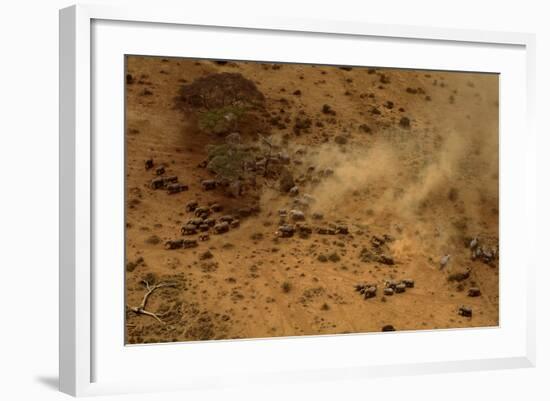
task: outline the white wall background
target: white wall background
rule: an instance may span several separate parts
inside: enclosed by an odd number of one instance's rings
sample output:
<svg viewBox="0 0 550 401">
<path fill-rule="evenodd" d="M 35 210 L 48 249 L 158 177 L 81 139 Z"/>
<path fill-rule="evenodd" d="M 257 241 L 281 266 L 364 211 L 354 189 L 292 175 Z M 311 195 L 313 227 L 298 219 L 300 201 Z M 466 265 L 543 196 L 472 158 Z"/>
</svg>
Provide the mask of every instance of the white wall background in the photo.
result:
<svg viewBox="0 0 550 401">
<path fill-rule="evenodd" d="M 69 398 L 57 392 L 58 188 L 58 9 L 73 3 L 65 0 L 4 0 L 0 6 L 0 169 L 3 173 L 0 208 L 0 398 L 8 400 L 53 400 Z M 172 393 L 117 397 L 134 400 L 203 399 L 275 400 L 384 399 L 460 400 L 471 399 L 548 399 L 547 381 L 550 376 L 550 319 L 546 309 L 550 303 L 547 291 L 550 281 L 548 258 L 543 258 L 549 237 L 545 229 L 550 223 L 548 209 L 550 192 L 548 188 L 550 167 L 547 115 L 550 105 L 547 94 L 550 89 L 550 26 L 545 1 L 525 0 L 518 2 L 466 0 L 448 2 L 423 0 L 301 1 L 292 0 L 250 1 L 188 1 L 138 1 L 158 7 L 179 5 L 190 11 L 204 9 L 228 15 L 251 12 L 273 15 L 346 20 L 360 19 L 370 22 L 528 32 L 537 33 L 537 114 L 539 183 L 538 204 L 538 246 L 540 257 L 537 275 L 537 331 L 538 363 L 535 369 L 377 379 L 358 383 L 345 381 L 277 388 L 254 388 L 195 394 Z M 96 0 L 95 3 L 136 4 L 137 0 Z"/>
</svg>

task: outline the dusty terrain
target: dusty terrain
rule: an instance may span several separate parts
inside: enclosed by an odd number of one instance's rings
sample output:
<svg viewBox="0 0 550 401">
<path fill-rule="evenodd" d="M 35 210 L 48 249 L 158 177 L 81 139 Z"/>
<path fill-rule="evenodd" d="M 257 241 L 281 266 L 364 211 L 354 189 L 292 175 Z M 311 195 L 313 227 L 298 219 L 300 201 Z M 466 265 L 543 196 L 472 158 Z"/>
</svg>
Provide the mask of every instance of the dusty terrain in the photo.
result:
<svg viewBox="0 0 550 401">
<path fill-rule="evenodd" d="M 126 263 L 127 343 L 140 343 L 367 332 L 396 329 L 410 330 L 494 326 L 499 324 L 498 211 L 498 75 L 372 68 L 266 64 L 133 56 L 127 58 L 126 97 Z M 239 131 L 241 141 L 265 152 L 265 138 L 273 148 L 271 169 L 251 172 L 237 194 L 220 185 L 206 191 L 201 182 L 218 178 L 207 167 L 208 145 L 224 143 L 227 133 L 205 133 L 198 121 L 201 111 L 181 102 L 181 85 L 191 85 L 196 79 L 224 72 L 242 74 L 263 96 L 260 112 L 231 128 Z M 197 215 L 185 206 L 194 199 L 218 225 L 220 216 L 232 215 L 240 224 L 232 223 L 228 231 L 217 235 L 213 227 L 183 237 L 181 228 Z M 175 194 L 151 187 L 152 179 L 176 175 L 179 183 L 187 185 Z M 289 172 L 295 189 L 282 188 L 281 180 Z M 177 248 L 177 240 L 196 240 L 197 246 Z M 253 165 L 264 163 L 264 158 L 256 154 Z M 295 231 L 287 238 L 283 227 L 290 227 Z M 177 249 L 167 249 L 167 241 L 175 241 Z M 303 211 L 304 222 L 290 210 Z M 403 279 L 415 281 L 399 287 Z M 143 306 L 142 301 L 149 288 L 150 294 Z M 211 211 L 215 203 L 224 210 Z"/>
</svg>

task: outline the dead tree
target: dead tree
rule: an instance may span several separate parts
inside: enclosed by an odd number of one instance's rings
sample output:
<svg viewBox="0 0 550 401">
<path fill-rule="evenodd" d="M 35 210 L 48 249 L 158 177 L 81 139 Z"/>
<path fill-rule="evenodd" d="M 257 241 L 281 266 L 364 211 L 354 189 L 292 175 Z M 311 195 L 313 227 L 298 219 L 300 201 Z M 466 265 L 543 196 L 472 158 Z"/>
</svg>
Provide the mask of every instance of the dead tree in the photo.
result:
<svg viewBox="0 0 550 401">
<path fill-rule="evenodd" d="M 143 279 L 142 282 L 145 286 L 147 290 L 144 296 L 140 305 L 133 307 L 127 305 L 127 309 L 133 312 L 138 315 L 144 315 L 149 316 L 155 319 L 159 322 L 163 324 L 165 323 L 161 319 L 161 317 L 164 317 L 169 311 L 162 314 L 155 313 L 145 310 L 146 306 L 149 296 L 156 290 L 163 287 L 174 287 L 177 285 L 174 283 L 163 282 L 152 286 L 150 286 L 149 282 Z"/>
</svg>

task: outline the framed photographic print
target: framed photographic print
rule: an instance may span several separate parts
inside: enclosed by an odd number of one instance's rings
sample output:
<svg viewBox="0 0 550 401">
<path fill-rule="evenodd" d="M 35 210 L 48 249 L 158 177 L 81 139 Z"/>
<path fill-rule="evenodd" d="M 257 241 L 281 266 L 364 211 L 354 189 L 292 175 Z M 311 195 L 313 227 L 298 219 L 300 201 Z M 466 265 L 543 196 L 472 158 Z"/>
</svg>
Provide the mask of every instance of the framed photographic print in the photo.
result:
<svg viewBox="0 0 550 401">
<path fill-rule="evenodd" d="M 189 15 L 145 9 L 114 9 L 102 6 L 73 6 L 60 13 L 60 153 L 61 157 L 60 390 L 75 395 L 207 388 L 265 382 L 269 383 L 534 366 L 534 303 L 530 233 L 534 224 L 534 134 L 531 129 L 534 37 L 530 35 L 324 21 Z"/>
</svg>

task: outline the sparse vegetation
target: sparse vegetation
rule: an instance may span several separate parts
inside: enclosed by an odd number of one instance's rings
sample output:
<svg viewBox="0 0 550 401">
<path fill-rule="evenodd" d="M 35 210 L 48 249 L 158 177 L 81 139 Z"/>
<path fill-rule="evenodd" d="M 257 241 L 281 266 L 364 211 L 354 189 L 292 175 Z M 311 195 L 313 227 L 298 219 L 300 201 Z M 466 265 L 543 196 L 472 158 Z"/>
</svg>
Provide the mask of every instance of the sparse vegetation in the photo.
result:
<svg viewBox="0 0 550 401">
<path fill-rule="evenodd" d="M 263 233 L 259 232 L 255 232 L 257 233 L 253 233 L 250 238 L 254 241 L 259 241 L 263 239 L 264 237 Z"/>
<path fill-rule="evenodd" d="M 214 257 L 213 253 L 209 250 L 207 250 L 200 255 L 200 259 L 203 260 L 210 259 Z"/>
<path fill-rule="evenodd" d="M 292 287 L 291 283 L 287 281 L 284 281 L 281 286 L 282 291 L 285 293 L 289 293 L 291 291 Z"/>
<path fill-rule="evenodd" d="M 324 263 L 328 261 L 328 259 L 326 255 L 322 254 L 320 254 L 319 256 L 318 254 L 317 260 L 320 262 Z"/>
<path fill-rule="evenodd" d="M 145 242 L 148 244 L 155 245 L 159 244 L 161 241 L 161 240 L 157 235 L 153 235 L 149 237 L 148 237 Z"/>
</svg>

